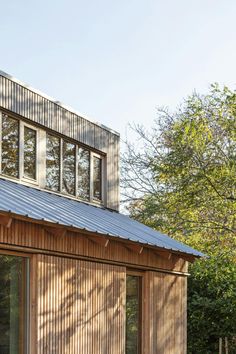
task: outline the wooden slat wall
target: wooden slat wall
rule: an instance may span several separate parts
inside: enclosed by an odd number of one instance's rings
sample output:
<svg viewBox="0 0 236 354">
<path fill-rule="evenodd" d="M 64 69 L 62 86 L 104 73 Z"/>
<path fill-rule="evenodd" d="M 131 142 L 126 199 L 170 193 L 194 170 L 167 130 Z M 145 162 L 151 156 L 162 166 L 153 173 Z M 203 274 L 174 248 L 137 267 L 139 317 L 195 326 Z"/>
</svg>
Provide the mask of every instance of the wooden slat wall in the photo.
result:
<svg viewBox="0 0 236 354">
<path fill-rule="evenodd" d="M 125 354 L 125 268 L 115 266 L 68 259 L 50 256 L 38 255 L 38 287 L 37 291 L 38 305 L 37 346 L 38 350 L 37 354 Z"/>
<path fill-rule="evenodd" d="M 137 267 L 144 266 L 169 270 L 173 270 L 183 272 L 187 272 L 187 262 L 181 259 L 174 263 L 170 260 L 161 257 L 146 247 L 140 255 L 127 249 L 124 244 L 115 240 L 111 240 L 106 248 L 101 245 L 99 245 L 88 239 L 85 234 L 73 232 L 69 232 L 64 236 L 56 236 L 45 231 L 42 225 L 32 223 L 14 219 L 9 229 L 1 225 L 0 226 L 0 245 L 8 245 L 21 246 L 35 249 L 51 251 L 52 252 L 61 252 L 69 255 L 89 257 L 109 261 L 121 262 L 132 265 Z"/>
<path fill-rule="evenodd" d="M 119 136 L 102 127 L 91 122 L 62 107 L 58 104 L 49 100 L 19 84 L 0 74 L 0 107 L 1 107 L 20 115 L 36 123 L 69 137 L 98 150 L 105 153 L 107 157 L 107 207 L 112 209 L 119 210 Z"/>
<path fill-rule="evenodd" d="M 183 272 L 187 272 L 187 263 L 181 259 L 175 264 L 171 264 L 171 260 L 161 258 L 149 249 L 144 249 L 143 253 L 138 255 L 128 250 L 119 241 L 110 241 L 107 248 L 94 243 L 84 234 L 68 232 L 66 236 L 56 236 L 44 230 L 42 225 L 14 219 L 10 227 L 0 226 L 0 249 L 15 250 L 14 246 L 22 247 L 21 251 L 33 253 L 31 288 L 33 295 L 32 313 L 33 317 L 32 326 L 36 322 L 36 333 L 32 329 L 33 347 L 37 342 L 38 354 L 124 354 L 125 330 L 125 287 L 126 269 L 125 264 L 130 264 L 129 268 L 140 270 L 142 266 Z M 186 312 L 187 280 L 186 276 L 146 270 L 144 274 L 143 300 L 143 354 L 186 354 Z M 81 257 L 90 257 L 84 260 L 77 258 Z M 120 261 L 121 265 L 111 264 Z M 50 251 L 51 255 L 43 254 Z M 36 285 L 36 292 L 32 290 Z"/>
<path fill-rule="evenodd" d="M 150 337 L 146 336 L 147 337 L 144 354 L 186 354 L 187 346 L 187 322 L 186 318 L 187 310 L 186 308 L 187 304 L 187 278 L 179 276 L 167 274 L 163 274 L 154 272 L 148 272 L 147 279 L 148 277 L 146 295 L 147 300 L 146 309 L 146 313 L 150 314 L 149 322 L 147 325 L 149 328 Z"/>
</svg>

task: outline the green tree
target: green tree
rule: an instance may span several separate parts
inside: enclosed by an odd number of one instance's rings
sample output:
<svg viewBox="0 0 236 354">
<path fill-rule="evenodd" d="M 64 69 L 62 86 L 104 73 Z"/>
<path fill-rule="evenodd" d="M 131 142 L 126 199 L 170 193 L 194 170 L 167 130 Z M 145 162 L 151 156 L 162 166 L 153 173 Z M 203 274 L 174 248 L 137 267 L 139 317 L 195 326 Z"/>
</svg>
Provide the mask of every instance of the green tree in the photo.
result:
<svg viewBox="0 0 236 354">
<path fill-rule="evenodd" d="M 230 337 L 231 353 L 236 352 L 233 348 L 233 340 L 236 334 L 236 147 L 236 93 L 226 87 L 221 88 L 216 84 L 211 86 L 209 93 L 205 95 L 194 93 L 186 99 L 180 107 L 173 113 L 166 109 L 158 109 L 158 117 L 153 128 L 149 131 L 142 126 L 133 126 L 139 140 L 133 144 L 126 142 L 126 150 L 123 155 L 122 182 L 124 200 L 127 204 L 131 216 L 140 221 L 194 247 L 207 254 L 210 258 L 196 261 L 190 270 L 191 274 L 189 281 L 188 328 L 188 353 L 204 354 L 217 353 L 218 337 Z"/>
</svg>

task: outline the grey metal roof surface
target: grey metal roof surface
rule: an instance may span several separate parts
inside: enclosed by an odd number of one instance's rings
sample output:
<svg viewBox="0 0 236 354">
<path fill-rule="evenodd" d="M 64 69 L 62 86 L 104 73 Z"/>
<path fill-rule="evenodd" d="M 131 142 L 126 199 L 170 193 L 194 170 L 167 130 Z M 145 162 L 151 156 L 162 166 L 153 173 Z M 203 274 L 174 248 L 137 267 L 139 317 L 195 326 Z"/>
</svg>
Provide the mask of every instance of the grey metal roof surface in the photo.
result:
<svg viewBox="0 0 236 354">
<path fill-rule="evenodd" d="M 79 229 L 120 238 L 148 245 L 197 256 L 204 256 L 202 253 L 195 250 L 190 247 L 179 242 L 132 219 L 125 215 L 107 209 L 94 206 L 72 199 L 45 191 L 30 187 L 14 182 L 0 178 L 0 210 L 6 212 L 10 212 L 17 215 L 24 216 L 37 220 L 41 220 L 69 227 L 74 227 Z"/>
</svg>

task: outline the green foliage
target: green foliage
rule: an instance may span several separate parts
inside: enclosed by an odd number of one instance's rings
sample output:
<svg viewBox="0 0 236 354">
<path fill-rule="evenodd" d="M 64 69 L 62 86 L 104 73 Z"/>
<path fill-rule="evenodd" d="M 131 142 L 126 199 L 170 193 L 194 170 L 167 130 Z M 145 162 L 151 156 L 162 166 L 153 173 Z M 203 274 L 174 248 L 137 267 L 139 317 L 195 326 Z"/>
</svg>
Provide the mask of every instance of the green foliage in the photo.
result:
<svg viewBox="0 0 236 354">
<path fill-rule="evenodd" d="M 158 118 L 151 132 L 140 126 L 133 127 L 138 135 L 140 148 L 137 150 L 137 144 L 132 145 L 127 142 L 127 149 L 123 157 L 123 174 L 122 181 L 125 200 L 129 202 L 129 211 L 132 217 L 208 254 L 210 258 L 197 261 L 191 268 L 191 276 L 189 280 L 188 329 L 189 353 L 205 354 L 216 353 L 219 337 L 229 337 L 232 343 L 236 333 L 236 94 L 225 87 L 222 89 L 216 84 L 211 87 L 209 94 L 202 96 L 195 93 L 186 99 L 183 105 L 173 115 L 166 109 L 158 109 Z M 236 348 L 231 348 L 231 353 L 236 352 Z"/>
</svg>

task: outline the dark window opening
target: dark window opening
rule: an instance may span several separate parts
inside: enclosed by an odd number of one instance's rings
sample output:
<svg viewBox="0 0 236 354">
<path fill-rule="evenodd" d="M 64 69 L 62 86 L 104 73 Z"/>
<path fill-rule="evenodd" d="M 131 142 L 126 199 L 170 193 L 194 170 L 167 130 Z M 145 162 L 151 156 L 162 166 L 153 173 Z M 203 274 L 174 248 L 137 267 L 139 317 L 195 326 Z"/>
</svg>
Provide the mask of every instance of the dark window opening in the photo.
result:
<svg viewBox="0 0 236 354">
<path fill-rule="evenodd" d="M 142 277 L 139 276 L 127 275 L 126 280 L 126 354 L 140 354 L 141 352 L 141 305 Z"/>
<path fill-rule="evenodd" d="M 93 161 L 93 198 L 96 199 L 101 200 L 102 194 L 101 190 L 102 190 L 101 176 L 102 170 L 102 160 L 99 158 L 94 156 Z"/>
<path fill-rule="evenodd" d="M 24 177 L 36 180 L 36 131 L 27 127 L 24 127 Z"/>
<path fill-rule="evenodd" d="M 27 320 L 28 322 L 27 309 L 28 295 L 27 291 L 28 277 L 28 260 L 27 258 L 4 255 L 0 255 L 0 339 L 0 354 L 23 354 L 27 352 Z"/>
<path fill-rule="evenodd" d="M 74 195 L 75 193 L 75 145 L 71 143 L 64 141 L 63 142 L 63 182 L 62 189 L 65 193 Z"/>
<path fill-rule="evenodd" d="M 60 139 L 52 135 L 48 134 L 47 133 L 46 150 L 46 187 L 54 191 L 59 191 L 60 187 Z"/>
<path fill-rule="evenodd" d="M 11 118 L 4 114 L 2 117 L 2 173 L 9 176 L 18 178 L 19 174 L 19 121 L 15 119 Z"/>
<path fill-rule="evenodd" d="M 87 150 L 83 148 L 79 147 L 78 150 L 78 197 L 87 200 L 89 199 L 90 191 L 90 152 Z"/>
</svg>

